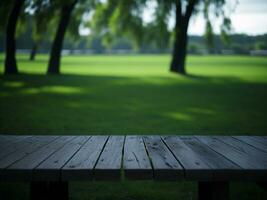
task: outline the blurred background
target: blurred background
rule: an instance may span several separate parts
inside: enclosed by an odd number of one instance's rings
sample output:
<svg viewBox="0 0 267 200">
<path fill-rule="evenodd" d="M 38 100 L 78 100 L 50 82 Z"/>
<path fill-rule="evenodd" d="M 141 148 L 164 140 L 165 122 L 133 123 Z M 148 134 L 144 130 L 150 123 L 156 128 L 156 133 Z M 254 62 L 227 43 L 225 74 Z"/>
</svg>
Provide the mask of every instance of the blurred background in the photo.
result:
<svg viewBox="0 0 267 200">
<path fill-rule="evenodd" d="M 267 0 L 104 0 L 0 0 L 0 134 L 89 135 L 111 134 L 120 135 L 130 134 L 139 135 L 155 134 L 170 135 L 267 135 Z M 124 180 L 116 183 L 98 182 L 81 183 L 75 182 L 70 184 L 70 199 L 121 199 L 125 200 L 166 199 L 196 199 L 197 185 L 192 182 L 161 182 L 143 181 L 131 182 Z M 248 200 L 267 199 L 267 192 L 252 183 L 231 183 L 231 199 Z M 29 199 L 29 183 L 6 183 L 0 182 L 0 199 Z"/>
</svg>

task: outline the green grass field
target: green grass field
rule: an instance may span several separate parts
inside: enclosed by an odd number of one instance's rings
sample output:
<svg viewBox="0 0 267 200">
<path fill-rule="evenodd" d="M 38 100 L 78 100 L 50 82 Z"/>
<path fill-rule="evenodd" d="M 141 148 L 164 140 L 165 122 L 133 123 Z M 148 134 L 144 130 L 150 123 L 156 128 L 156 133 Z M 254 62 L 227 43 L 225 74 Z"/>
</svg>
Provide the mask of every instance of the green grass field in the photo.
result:
<svg viewBox="0 0 267 200">
<path fill-rule="evenodd" d="M 171 58 L 166 55 L 100 56 L 64 56 L 62 62 L 62 75 L 58 76 L 45 75 L 48 57 L 44 55 L 38 56 L 36 61 L 28 62 L 28 56 L 18 55 L 18 62 L 20 75 L 0 76 L 0 134 L 168 134 L 245 135 L 267 135 L 267 58 L 261 57 L 231 56 L 189 56 L 187 64 L 190 76 L 182 76 L 170 73 L 167 69 Z M 196 184 L 188 182 L 171 183 L 167 182 L 162 183 L 146 182 L 131 182 L 123 181 L 115 183 L 94 182 L 90 183 L 71 183 L 70 191 L 71 199 L 122 199 L 126 200 L 165 199 L 196 199 Z M 231 199 L 267 199 L 267 193 L 260 189 L 255 184 L 245 183 L 232 183 L 231 188 Z M 28 184 L 0 184 L 0 199 L 26 199 L 28 194 Z M 2 75 L 4 58 L 0 54 L 0 72 Z"/>
</svg>

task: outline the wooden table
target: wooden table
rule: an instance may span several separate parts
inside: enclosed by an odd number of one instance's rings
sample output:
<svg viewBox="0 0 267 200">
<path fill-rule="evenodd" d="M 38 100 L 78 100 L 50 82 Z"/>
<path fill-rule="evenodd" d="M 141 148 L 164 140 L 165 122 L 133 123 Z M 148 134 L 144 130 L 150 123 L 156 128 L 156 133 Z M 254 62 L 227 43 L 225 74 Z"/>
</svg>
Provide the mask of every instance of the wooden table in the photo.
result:
<svg viewBox="0 0 267 200">
<path fill-rule="evenodd" d="M 129 136 L 14 136 L 0 135 L 0 181 L 27 181 L 31 182 L 31 199 L 38 199 L 44 198 L 54 199 L 68 199 L 68 181 L 119 180 L 123 177 L 132 180 L 150 180 L 150 179 L 166 181 L 197 181 L 199 199 L 228 199 L 228 183 L 231 181 L 250 181 L 262 183 L 267 183 L 267 137 L 253 136 L 254 137 L 241 136 Z"/>
</svg>

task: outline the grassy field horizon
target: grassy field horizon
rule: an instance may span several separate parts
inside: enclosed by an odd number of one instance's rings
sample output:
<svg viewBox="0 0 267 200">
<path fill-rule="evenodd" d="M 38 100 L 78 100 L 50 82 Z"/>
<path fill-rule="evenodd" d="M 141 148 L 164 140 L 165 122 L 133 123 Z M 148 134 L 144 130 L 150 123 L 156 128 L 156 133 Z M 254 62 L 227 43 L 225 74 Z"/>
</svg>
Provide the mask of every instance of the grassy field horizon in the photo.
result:
<svg viewBox="0 0 267 200">
<path fill-rule="evenodd" d="M 4 56 L 0 53 L 0 134 L 55 134 L 59 135 L 90 134 L 158 134 L 162 135 L 167 134 L 188 135 L 192 134 L 207 135 L 267 135 L 267 57 L 235 56 L 188 56 L 187 65 L 188 76 L 183 76 L 169 72 L 170 55 L 99 55 L 77 56 L 62 56 L 61 75 L 46 75 L 48 55 L 37 55 L 37 59 L 31 63 L 28 59 L 28 55 L 18 55 L 18 68 L 21 74 L 17 75 L 3 75 Z M 70 182 L 70 199 L 115 200 L 144 200 L 151 199 L 155 200 L 174 199 L 189 200 L 196 199 L 197 193 L 197 184 L 193 182 L 164 182 L 142 181 L 124 181 L 117 182 Z M 253 183 L 239 183 L 230 184 L 231 199 L 246 200 L 264 200 L 267 196 L 266 192 Z M 29 199 L 29 184 L 23 183 L 0 183 L 0 199 Z"/>
<path fill-rule="evenodd" d="M 1 125 L 0 129 L 1 133 L 20 134 L 26 133 L 41 134 L 98 134 L 226 134 L 267 135 L 266 117 L 267 105 L 265 100 L 267 96 L 267 59 L 263 57 L 235 56 L 189 56 L 187 60 L 187 70 L 190 76 L 182 76 L 169 72 L 170 55 L 101 55 L 73 56 L 62 56 L 61 76 L 49 76 L 45 75 L 48 59 L 48 55 L 37 55 L 36 61 L 30 62 L 27 55 L 18 55 L 18 67 L 21 74 L 8 76 L 2 75 L 4 58 L 2 54 L 0 58 L 1 96 L 1 113 L 0 117 Z"/>
</svg>

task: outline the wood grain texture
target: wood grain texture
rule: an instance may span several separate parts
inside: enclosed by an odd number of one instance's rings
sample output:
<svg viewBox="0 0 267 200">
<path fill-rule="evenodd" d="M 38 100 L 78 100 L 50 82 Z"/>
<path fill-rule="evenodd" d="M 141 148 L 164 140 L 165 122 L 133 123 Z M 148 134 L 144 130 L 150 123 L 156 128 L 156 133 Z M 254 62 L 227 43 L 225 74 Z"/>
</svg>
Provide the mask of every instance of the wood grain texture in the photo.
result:
<svg viewBox="0 0 267 200">
<path fill-rule="evenodd" d="M 177 160 L 179 160 L 185 171 L 185 178 L 191 180 L 189 179 L 194 179 L 196 178 L 201 179 L 208 178 L 206 179 L 210 179 L 212 178 L 212 174 L 210 166 L 201 159 L 197 153 L 184 143 L 184 142 L 180 137 L 172 136 L 165 136 L 167 137 L 162 137 L 164 141 L 175 156 Z"/>
<path fill-rule="evenodd" d="M 13 136 L 11 137 L 0 137 L 0 159 L 5 155 L 6 155 L 11 152 L 15 150 L 13 149 L 17 150 L 14 147 L 19 144 L 23 144 L 23 141 L 30 138 L 32 136 Z M 7 152 L 9 153 L 6 153 Z"/>
<path fill-rule="evenodd" d="M 186 145 L 192 149 L 199 159 L 200 159 L 208 165 L 211 168 L 207 170 L 212 174 L 212 181 L 225 180 L 234 179 L 236 175 L 236 178 L 239 178 L 240 176 L 239 172 L 241 168 L 220 154 L 217 153 L 201 142 L 199 142 L 196 138 L 189 136 L 185 136 L 187 137 L 181 137 L 181 139 Z M 205 177 L 204 180 L 207 180 L 208 177 Z"/>
<path fill-rule="evenodd" d="M 47 179 L 57 181 L 61 179 L 61 169 L 67 162 L 67 161 L 71 159 L 71 157 L 75 155 L 75 154 L 90 137 L 88 136 L 79 136 L 75 138 L 74 138 L 68 142 L 61 148 L 59 149 L 34 169 L 33 174 L 33 179 L 38 180 L 45 180 Z"/>
<path fill-rule="evenodd" d="M 246 154 L 248 153 L 246 152 L 251 150 L 246 150 L 248 145 L 245 146 L 245 149 L 237 147 L 235 147 L 224 142 L 223 142 L 225 138 L 224 136 L 219 137 L 197 136 L 196 136 L 199 140 L 207 145 L 212 149 L 218 153 L 222 155 L 234 163 L 242 168 L 238 173 L 240 174 L 239 180 L 244 180 L 242 181 L 249 180 L 247 181 L 254 180 L 266 180 L 267 174 L 267 167 L 264 160 L 258 161 L 255 157 L 251 156 L 253 154 Z M 257 158 L 260 156 L 256 156 Z"/>
<path fill-rule="evenodd" d="M 140 180 L 145 179 L 152 179 L 153 177 L 153 173 L 149 158 L 148 156 L 141 136 L 126 136 L 124 148 L 123 167 L 125 173 L 125 177 L 129 179 L 136 179 Z"/>
<path fill-rule="evenodd" d="M 206 182 L 250 181 L 261 182 L 267 182 L 267 154 L 266 149 L 267 137 L 253 136 L 143 136 L 30 136 L 6 136 L 0 135 L 0 181 L 45 181 L 94 180 L 120 180 L 123 173 L 127 179 L 144 180 L 144 179 L 165 180 L 177 180 L 182 179 Z"/>
<path fill-rule="evenodd" d="M 93 176 L 93 169 L 107 140 L 109 136 L 92 136 L 82 147 L 67 163 L 62 169 L 62 179 L 65 180 L 92 180 Z"/>
<path fill-rule="evenodd" d="M 245 136 L 237 136 L 233 137 L 244 142 L 250 145 L 267 153 L 267 140 L 257 137 Z"/>
<path fill-rule="evenodd" d="M 0 159 L 0 169 L 4 169 L 6 168 L 17 161 L 18 161 L 30 154 L 36 150 L 49 143 L 57 138 L 56 136 L 51 136 L 45 137 L 41 136 L 37 136 L 30 140 L 26 140 L 26 144 L 23 149 L 18 149 L 14 152 L 6 156 L 2 159 Z"/>
<path fill-rule="evenodd" d="M 239 151 L 244 153 L 252 162 L 254 168 L 261 169 L 266 169 L 267 167 L 267 153 L 261 151 L 255 148 L 248 144 L 234 138 L 230 136 L 223 136 L 219 137 L 213 137 L 233 147 Z"/>
<path fill-rule="evenodd" d="M 18 150 L 23 148 L 25 146 L 30 144 L 35 141 L 35 137 L 27 136 L 19 136 L 15 138 L 12 138 L 12 140 L 8 142 L 6 142 L 2 144 L 0 144 L 0 159 L 1 159 L 10 154 Z"/>
<path fill-rule="evenodd" d="M 122 153 L 124 141 L 125 136 L 110 136 L 104 149 L 95 167 L 94 171 L 94 175 L 95 179 L 100 180 L 119 180 L 120 178 L 121 173 Z"/>
<path fill-rule="evenodd" d="M 184 173 L 182 166 L 179 163 L 163 142 L 160 137 L 161 136 L 144 136 L 143 138 L 145 143 L 148 154 L 151 160 L 154 172 L 154 176 L 155 180 L 174 180 L 183 179 Z"/>
<path fill-rule="evenodd" d="M 41 136 L 37 136 L 32 140 L 26 145 L 25 145 L 23 149 L 19 149 L 0 160 L 0 180 L 8 180 L 12 179 L 16 180 L 16 177 L 14 177 L 10 176 L 10 172 L 12 175 L 12 171 L 7 169 L 9 166 L 18 161 L 22 159 L 28 155 L 32 153 L 39 148 L 48 144 L 57 138 L 57 136 L 49 136 L 45 137 Z"/>
<path fill-rule="evenodd" d="M 8 167 L 9 171 L 9 178 L 12 179 L 23 180 L 28 181 L 32 180 L 33 170 L 35 168 L 46 159 L 50 156 L 56 151 L 60 148 L 66 143 L 74 138 L 76 138 L 72 136 L 62 136 L 60 137 L 48 144 L 36 150 L 30 154 L 26 156 L 20 160 L 14 163 L 10 166 Z"/>
</svg>

